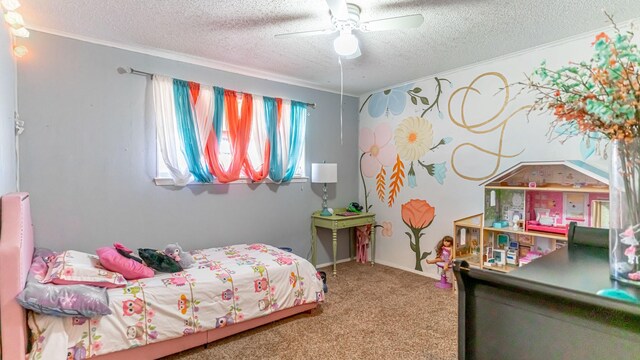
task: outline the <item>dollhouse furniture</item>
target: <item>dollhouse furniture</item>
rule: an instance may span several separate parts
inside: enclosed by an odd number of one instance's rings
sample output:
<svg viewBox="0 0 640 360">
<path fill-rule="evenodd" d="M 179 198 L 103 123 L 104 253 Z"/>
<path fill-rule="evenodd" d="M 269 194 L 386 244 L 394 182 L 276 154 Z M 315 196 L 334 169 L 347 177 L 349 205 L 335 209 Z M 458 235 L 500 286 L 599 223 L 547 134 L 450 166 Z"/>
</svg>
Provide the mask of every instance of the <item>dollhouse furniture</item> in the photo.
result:
<svg viewBox="0 0 640 360">
<path fill-rule="evenodd" d="M 508 274 L 474 268 L 464 261 L 456 260 L 453 265 L 458 287 L 458 347 L 459 359 L 614 359 L 637 359 L 640 352 L 640 305 L 599 295 L 613 290 L 627 294 L 628 298 L 640 299 L 640 289 L 611 279 L 609 275 L 608 248 L 608 233 L 605 229 L 598 242 L 583 238 L 579 230 L 568 245 Z M 603 247 L 586 245 L 582 242 L 605 245 Z"/>
<path fill-rule="evenodd" d="M 472 266 L 504 272 L 508 272 L 533 260 L 566 246 L 569 223 L 574 222 L 582 226 L 591 226 L 593 221 L 592 207 L 602 208 L 601 204 L 607 202 L 609 197 L 608 174 L 599 169 L 580 161 L 521 162 L 481 184 L 485 190 L 484 211 L 481 232 L 481 261 L 466 261 Z M 500 258 L 489 261 L 492 257 L 489 250 Z M 510 262 L 503 261 L 508 254 Z M 517 248 L 516 254 L 513 248 Z"/>
<path fill-rule="evenodd" d="M 2 267 L 0 274 L 0 327 L 2 331 L 2 358 L 9 360 L 25 359 L 28 344 L 27 329 L 27 312 L 16 302 L 16 296 L 23 290 L 34 252 L 34 238 L 30 212 L 29 195 L 25 193 L 13 193 L 2 196 L 2 232 L 0 238 L 0 263 Z M 123 298 L 123 288 L 108 289 L 112 314 L 90 319 L 91 323 L 87 322 L 86 326 L 96 326 L 90 331 L 104 331 L 103 342 L 109 341 L 112 346 L 122 350 L 106 350 L 106 344 L 96 359 L 155 359 L 198 346 L 299 313 L 310 311 L 318 306 L 318 301 L 303 301 L 299 303 L 293 301 L 277 310 L 271 311 L 259 317 L 252 317 L 236 323 L 225 322 L 226 326 L 217 326 L 212 329 L 205 327 L 196 332 L 180 334 L 173 338 L 142 343 L 133 348 L 127 337 L 129 328 L 120 328 L 123 305 L 116 300 Z M 52 345 L 57 346 L 60 339 L 73 336 L 81 336 L 82 333 L 67 333 L 74 319 L 49 316 L 28 312 L 30 321 L 45 321 L 49 326 L 37 328 L 43 335 L 33 337 L 36 342 L 31 345 L 33 349 L 48 351 L 45 343 L 47 338 L 52 339 Z M 305 280 L 305 286 L 310 287 L 314 281 L 319 291 L 313 294 L 314 300 L 322 296 L 322 289 L 315 280 L 316 272 L 314 267 L 304 259 L 296 257 L 301 269 L 306 268 L 306 274 L 300 274 L 309 280 Z M 170 316 L 176 312 L 168 310 L 156 313 L 156 319 L 162 319 L 164 328 L 174 329 L 176 324 Z M 69 342 L 60 345 L 64 348 L 64 355 L 56 352 L 55 356 L 43 355 L 42 359 L 67 358 L 66 346 Z M 236 285 L 240 288 L 254 288 L 254 283 L 245 283 L 240 280 L 243 276 L 238 276 Z M 284 288 L 291 288 L 288 276 L 284 275 Z M 205 299 L 199 304 L 201 312 L 208 305 Z M 198 289 L 207 289 L 205 282 L 198 282 Z M 184 327 L 184 320 L 178 318 L 178 329 Z M 160 299 L 152 291 L 149 296 L 155 299 Z M 277 248 L 270 247 L 268 251 L 281 252 Z M 144 291 L 148 293 L 152 290 L 150 286 L 146 286 Z M 206 272 L 210 269 L 197 269 L 193 271 Z M 164 275 L 157 275 L 147 281 L 159 278 Z M 174 309 L 175 303 L 171 302 L 170 309 Z M 145 316 L 151 313 L 144 309 Z"/>
<path fill-rule="evenodd" d="M 311 263 L 316 267 L 317 231 L 317 227 L 330 229 L 332 233 L 333 263 L 333 276 L 337 275 L 336 256 L 337 258 L 337 232 L 341 229 L 350 229 L 349 235 L 350 247 L 350 258 L 353 258 L 353 250 L 355 245 L 354 238 L 354 231 L 357 226 L 371 225 L 370 239 L 371 255 L 371 266 L 375 263 L 375 213 L 362 213 L 354 215 L 345 216 L 337 215 L 346 213 L 346 208 L 336 209 L 333 215 L 327 216 L 321 215 L 321 211 L 314 212 L 311 217 L 311 246 L 312 256 Z"/>
<path fill-rule="evenodd" d="M 471 267 L 480 267 L 481 257 L 480 253 L 483 219 L 483 214 L 477 214 L 471 216 L 462 218 L 454 221 L 453 232 L 454 236 L 452 259 L 459 259 L 467 261 Z"/>
</svg>

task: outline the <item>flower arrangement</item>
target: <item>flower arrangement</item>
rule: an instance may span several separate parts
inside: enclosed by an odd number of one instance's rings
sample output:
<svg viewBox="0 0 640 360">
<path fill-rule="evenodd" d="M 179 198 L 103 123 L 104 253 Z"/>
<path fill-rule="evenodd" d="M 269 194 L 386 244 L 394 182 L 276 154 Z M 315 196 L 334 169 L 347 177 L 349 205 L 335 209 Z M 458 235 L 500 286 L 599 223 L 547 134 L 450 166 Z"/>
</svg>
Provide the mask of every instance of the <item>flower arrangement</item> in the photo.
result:
<svg viewBox="0 0 640 360">
<path fill-rule="evenodd" d="M 531 110 L 550 110 L 555 118 L 551 124 L 550 137 L 565 137 L 562 141 L 571 136 L 581 134 L 593 139 L 605 138 L 629 142 L 640 135 L 640 52 L 637 45 L 632 42 L 634 34 L 630 31 L 623 32 L 618 28 L 610 15 L 605 13 L 613 25 L 615 32 L 612 37 L 603 32 L 597 35 L 592 45 L 594 52 L 590 60 L 564 66 L 557 70 L 550 70 L 544 61 L 527 80 L 526 86 L 538 95 Z"/>
<path fill-rule="evenodd" d="M 549 132 L 550 138 L 564 137 L 563 141 L 572 136 L 582 134 L 586 139 L 611 140 L 612 153 L 609 185 L 611 206 L 609 240 L 610 277 L 618 280 L 640 286 L 640 180 L 640 51 L 633 41 L 634 34 L 630 31 L 621 32 L 610 15 L 605 12 L 615 31 L 612 37 L 603 32 L 597 35 L 592 45 L 594 51 L 590 60 L 577 63 L 572 63 L 557 70 L 548 69 L 544 61 L 529 78 L 526 86 L 538 95 L 533 105 L 533 110 L 550 110 L 554 115 Z"/>
</svg>

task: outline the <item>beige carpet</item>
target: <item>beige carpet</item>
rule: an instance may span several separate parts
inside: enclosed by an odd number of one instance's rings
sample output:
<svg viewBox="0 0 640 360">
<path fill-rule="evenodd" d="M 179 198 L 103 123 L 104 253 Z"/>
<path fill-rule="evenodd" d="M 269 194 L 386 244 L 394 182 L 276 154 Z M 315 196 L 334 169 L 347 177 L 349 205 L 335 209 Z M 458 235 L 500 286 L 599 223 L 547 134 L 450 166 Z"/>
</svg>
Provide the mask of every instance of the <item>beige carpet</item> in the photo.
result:
<svg viewBox="0 0 640 360">
<path fill-rule="evenodd" d="M 321 269 L 327 272 L 329 290 L 324 304 L 311 314 L 301 314 L 212 343 L 206 348 L 200 347 L 166 358 L 174 360 L 241 359 L 449 359 L 457 359 L 457 297 L 452 290 L 442 290 L 435 287 L 433 279 L 377 264 L 373 267 L 353 262 L 338 264 L 338 276 L 333 279 L 329 268 Z"/>
</svg>

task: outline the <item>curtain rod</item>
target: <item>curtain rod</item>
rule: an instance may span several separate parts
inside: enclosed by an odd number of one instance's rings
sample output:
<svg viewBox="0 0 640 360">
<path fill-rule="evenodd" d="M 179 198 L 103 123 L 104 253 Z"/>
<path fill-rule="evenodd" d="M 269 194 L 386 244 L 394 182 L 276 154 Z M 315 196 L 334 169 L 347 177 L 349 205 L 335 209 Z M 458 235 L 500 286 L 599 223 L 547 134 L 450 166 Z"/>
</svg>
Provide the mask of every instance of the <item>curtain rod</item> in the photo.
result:
<svg viewBox="0 0 640 360">
<path fill-rule="evenodd" d="M 151 73 L 138 70 L 128 67 L 118 67 L 117 69 L 118 73 L 123 74 L 132 74 L 136 75 L 153 77 L 154 74 Z M 314 103 L 310 103 L 302 102 L 314 109 L 316 108 L 316 104 Z M 242 94 L 242 92 L 238 92 L 236 93 Z"/>
</svg>

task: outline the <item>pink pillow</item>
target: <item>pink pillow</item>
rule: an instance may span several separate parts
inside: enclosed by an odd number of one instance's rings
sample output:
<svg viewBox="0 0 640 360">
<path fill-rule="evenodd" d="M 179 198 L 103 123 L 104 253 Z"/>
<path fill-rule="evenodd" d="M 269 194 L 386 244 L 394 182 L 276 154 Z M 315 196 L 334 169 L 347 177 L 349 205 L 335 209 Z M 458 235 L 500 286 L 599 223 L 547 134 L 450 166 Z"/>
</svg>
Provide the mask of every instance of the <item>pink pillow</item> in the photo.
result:
<svg viewBox="0 0 640 360">
<path fill-rule="evenodd" d="M 144 278 L 149 278 L 154 276 L 154 270 L 132 259 L 127 258 L 118 253 L 116 249 L 112 247 L 103 247 L 96 250 L 96 254 L 98 255 L 100 262 L 105 269 L 119 273 L 123 275 L 126 280 L 134 280 Z"/>
</svg>

